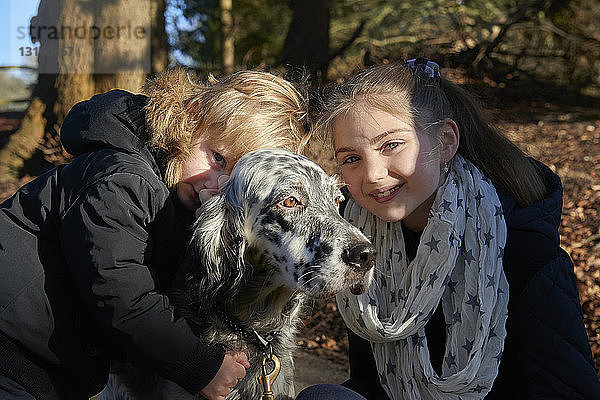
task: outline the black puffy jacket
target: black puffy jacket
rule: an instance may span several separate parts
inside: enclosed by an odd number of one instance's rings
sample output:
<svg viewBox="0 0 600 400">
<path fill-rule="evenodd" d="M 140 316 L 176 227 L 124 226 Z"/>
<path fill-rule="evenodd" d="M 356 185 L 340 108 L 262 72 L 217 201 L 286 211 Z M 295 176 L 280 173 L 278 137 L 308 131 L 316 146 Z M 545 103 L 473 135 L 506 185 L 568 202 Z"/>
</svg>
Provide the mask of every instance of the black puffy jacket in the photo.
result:
<svg viewBox="0 0 600 400">
<path fill-rule="evenodd" d="M 175 318 L 169 300 L 161 292 L 171 280 L 183 249 L 191 216 L 182 207 L 163 181 L 161 157 L 150 149 L 144 141 L 146 126 L 143 109 L 147 97 L 116 90 L 92 98 L 73 107 L 62 126 L 61 139 L 68 152 L 76 156 L 71 163 L 54 168 L 23 187 L 0 207 L 0 374 L 15 380 L 38 398 L 86 399 L 101 390 L 107 379 L 110 357 L 124 359 L 126 353 L 134 355 L 192 393 L 198 392 L 213 378 L 222 363 L 224 352 L 222 348 L 206 346 L 195 336 L 185 320 Z"/>
<path fill-rule="evenodd" d="M 525 208 L 519 207 L 511 195 L 503 189 L 498 190 L 508 230 L 503 260 L 503 267 L 510 287 L 506 340 L 498 376 L 486 399 L 600 399 L 600 386 L 593 362 L 578 295 L 572 262 L 568 255 L 560 246 L 559 229 L 562 206 L 562 187 L 559 177 L 543 166 L 550 195 L 541 201 Z M 349 341 L 350 379 L 344 384 L 362 394 L 370 400 L 384 400 L 388 397 L 379 382 L 371 347 L 368 342 L 349 331 Z M 441 367 L 445 346 L 445 324 L 443 314 L 440 307 L 425 327 L 432 365 Z M 418 235 L 408 232 L 405 236 L 408 256 L 413 258 L 419 240 Z"/>
</svg>

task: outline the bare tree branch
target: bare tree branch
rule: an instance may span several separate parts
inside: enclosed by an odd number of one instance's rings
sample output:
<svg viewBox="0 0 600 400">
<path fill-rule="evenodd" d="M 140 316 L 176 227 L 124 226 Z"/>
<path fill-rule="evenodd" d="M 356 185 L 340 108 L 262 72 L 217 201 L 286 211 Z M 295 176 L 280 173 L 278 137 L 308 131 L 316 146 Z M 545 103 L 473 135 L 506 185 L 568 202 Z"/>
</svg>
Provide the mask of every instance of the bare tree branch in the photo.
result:
<svg viewBox="0 0 600 400">
<path fill-rule="evenodd" d="M 362 20 L 359 25 L 355 30 L 348 40 L 337 50 L 331 54 L 329 58 L 328 63 L 337 57 L 340 56 L 353 44 L 363 31 L 366 24 L 366 20 Z"/>
</svg>

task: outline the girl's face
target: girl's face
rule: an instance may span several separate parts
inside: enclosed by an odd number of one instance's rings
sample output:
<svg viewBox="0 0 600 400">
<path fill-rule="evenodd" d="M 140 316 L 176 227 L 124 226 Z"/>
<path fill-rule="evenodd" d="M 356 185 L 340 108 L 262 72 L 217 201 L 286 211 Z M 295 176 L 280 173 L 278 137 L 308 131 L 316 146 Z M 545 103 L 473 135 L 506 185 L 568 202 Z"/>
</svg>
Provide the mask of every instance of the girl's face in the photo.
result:
<svg viewBox="0 0 600 400">
<path fill-rule="evenodd" d="M 429 211 L 440 183 L 440 167 L 445 160 L 441 160 L 439 141 L 426 133 L 418 131 L 405 121 L 384 111 L 368 106 L 355 108 L 335 121 L 333 133 L 335 156 L 345 182 L 354 199 L 364 208 L 386 221 L 402 221 L 410 230 L 421 231 L 426 225 Z"/>
<path fill-rule="evenodd" d="M 199 141 L 194 146 L 189 157 L 183 164 L 181 179 L 176 185 L 177 196 L 187 210 L 193 211 L 200 207 L 201 201 L 199 194 L 209 193 L 213 194 L 217 193 L 219 186 L 219 178 L 222 177 L 226 178 L 231 166 L 227 159 L 227 154 L 226 150 L 215 146 L 211 146 L 204 142 Z"/>
</svg>

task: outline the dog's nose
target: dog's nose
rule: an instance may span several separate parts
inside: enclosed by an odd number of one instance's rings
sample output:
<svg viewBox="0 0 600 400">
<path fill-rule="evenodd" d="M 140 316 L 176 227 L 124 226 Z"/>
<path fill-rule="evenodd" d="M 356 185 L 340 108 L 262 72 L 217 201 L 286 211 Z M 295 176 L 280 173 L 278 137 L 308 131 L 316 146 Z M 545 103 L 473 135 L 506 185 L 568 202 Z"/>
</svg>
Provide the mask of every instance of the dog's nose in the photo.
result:
<svg viewBox="0 0 600 400">
<path fill-rule="evenodd" d="M 376 253 L 375 249 L 371 244 L 367 243 L 360 243 L 354 245 L 348 249 L 342 254 L 342 258 L 344 262 L 355 267 L 365 271 L 373 267 L 375 262 Z"/>
</svg>

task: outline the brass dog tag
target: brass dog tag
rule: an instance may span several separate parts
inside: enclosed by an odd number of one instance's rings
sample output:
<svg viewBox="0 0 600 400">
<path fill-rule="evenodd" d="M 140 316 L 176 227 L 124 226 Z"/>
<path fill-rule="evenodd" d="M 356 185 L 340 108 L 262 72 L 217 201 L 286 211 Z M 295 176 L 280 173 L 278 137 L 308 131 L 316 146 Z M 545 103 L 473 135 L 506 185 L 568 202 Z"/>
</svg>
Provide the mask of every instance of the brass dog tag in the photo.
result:
<svg viewBox="0 0 600 400">
<path fill-rule="evenodd" d="M 267 356 L 263 356 L 261 363 L 261 367 L 262 371 L 261 376 L 261 380 L 263 387 L 263 391 L 262 400 L 274 400 L 274 395 L 272 391 L 272 385 L 276 379 L 279 373 L 281 365 L 279 359 L 273 354 L 268 358 Z M 267 374 L 267 361 L 271 361 L 274 365 L 273 370 Z"/>
</svg>

